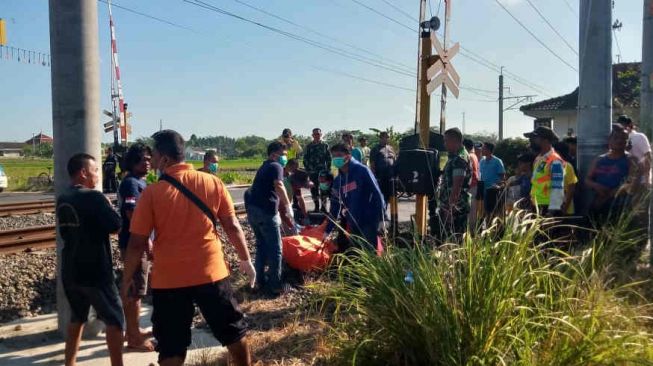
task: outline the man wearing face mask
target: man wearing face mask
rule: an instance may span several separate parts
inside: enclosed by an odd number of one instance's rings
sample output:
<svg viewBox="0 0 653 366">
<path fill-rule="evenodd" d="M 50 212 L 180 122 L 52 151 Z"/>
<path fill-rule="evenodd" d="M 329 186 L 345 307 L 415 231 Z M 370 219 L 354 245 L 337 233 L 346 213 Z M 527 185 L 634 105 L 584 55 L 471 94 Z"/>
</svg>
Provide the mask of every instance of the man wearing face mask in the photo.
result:
<svg viewBox="0 0 653 366">
<path fill-rule="evenodd" d="M 328 220 L 326 235 L 335 227 L 335 223 L 339 222 L 346 231 L 343 235 L 345 240 L 339 240 L 340 250 L 344 251 L 353 246 L 374 251 L 377 247 L 377 238 L 380 224 L 383 220 L 385 208 L 385 203 L 377 182 L 369 168 L 352 158 L 349 146 L 342 144 L 338 144 L 331 147 L 332 160 L 334 165 L 340 172 L 333 182 L 330 211 L 331 216 Z"/>
<path fill-rule="evenodd" d="M 537 156 L 534 162 L 531 193 L 531 198 L 533 206 L 537 208 L 540 214 L 548 216 L 558 216 L 562 214 L 562 209 L 565 202 L 565 192 L 564 188 L 565 176 L 565 165 L 567 164 L 559 154 L 553 149 L 553 144 L 559 140 L 557 135 L 549 127 L 541 126 L 529 133 L 523 135 L 530 140 L 530 148 Z"/>
<path fill-rule="evenodd" d="M 282 255 L 281 228 L 282 221 L 290 230 L 294 229 L 294 220 L 292 214 L 292 208 L 283 182 L 284 178 L 283 169 L 288 161 L 286 146 L 276 140 L 267 147 L 268 158 L 261 166 L 257 172 L 251 187 L 245 194 L 245 203 L 249 222 L 255 235 L 257 248 L 255 265 L 258 275 L 258 289 L 265 291 L 274 296 L 280 295 L 283 291 L 281 280 L 282 268 L 281 263 Z M 268 271 L 264 272 L 267 265 Z"/>
<path fill-rule="evenodd" d="M 213 150 L 207 150 L 203 158 L 203 167 L 197 170 L 199 171 L 211 174 L 216 175 L 218 171 L 218 158 L 217 153 Z"/>
</svg>

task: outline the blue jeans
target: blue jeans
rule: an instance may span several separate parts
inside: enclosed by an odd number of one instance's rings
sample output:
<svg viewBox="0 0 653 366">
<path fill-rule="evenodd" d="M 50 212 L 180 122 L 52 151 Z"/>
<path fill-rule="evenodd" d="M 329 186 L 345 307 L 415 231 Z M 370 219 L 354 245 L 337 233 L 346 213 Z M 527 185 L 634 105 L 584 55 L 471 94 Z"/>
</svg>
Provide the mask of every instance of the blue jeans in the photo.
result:
<svg viewBox="0 0 653 366">
<path fill-rule="evenodd" d="M 281 265 L 282 257 L 282 245 L 280 229 L 281 223 L 281 219 L 278 213 L 272 215 L 255 206 L 247 206 L 248 221 L 256 237 L 256 249 L 255 268 L 257 272 L 257 282 L 260 288 L 264 288 L 267 285 L 270 290 L 275 291 L 281 290 L 281 277 L 282 269 Z M 267 264 L 268 272 L 264 272 Z"/>
</svg>

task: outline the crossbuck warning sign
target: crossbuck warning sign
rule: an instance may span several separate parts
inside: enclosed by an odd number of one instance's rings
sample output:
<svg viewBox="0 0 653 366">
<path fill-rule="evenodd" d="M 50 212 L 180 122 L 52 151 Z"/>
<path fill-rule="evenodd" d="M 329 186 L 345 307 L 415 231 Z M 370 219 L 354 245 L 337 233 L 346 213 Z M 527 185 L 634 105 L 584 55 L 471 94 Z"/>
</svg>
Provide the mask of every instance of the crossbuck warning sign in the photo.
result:
<svg viewBox="0 0 653 366">
<path fill-rule="evenodd" d="M 445 49 L 433 31 L 430 36 L 431 42 L 436 51 L 439 58 L 427 71 L 427 76 L 430 81 L 427 86 L 427 91 L 430 96 L 438 87 L 444 85 L 457 99 L 459 96 L 459 91 L 460 77 L 451 62 L 452 58 L 459 52 L 460 46 L 457 41 L 452 47 Z"/>
</svg>

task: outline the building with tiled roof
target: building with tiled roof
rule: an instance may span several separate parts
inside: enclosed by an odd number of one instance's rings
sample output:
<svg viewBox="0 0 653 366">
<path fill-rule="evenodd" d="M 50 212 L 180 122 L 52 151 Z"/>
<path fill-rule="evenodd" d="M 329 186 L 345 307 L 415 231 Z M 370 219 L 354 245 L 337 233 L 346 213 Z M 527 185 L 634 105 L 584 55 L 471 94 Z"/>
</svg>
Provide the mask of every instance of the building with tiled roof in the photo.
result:
<svg viewBox="0 0 653 366">
<path fill-rule="evenodd" d="M 26 145 L 36 145 L 36 146 L 40 145 L 44 143 L 48 143 L 52 144 L 53 142 L 53 138 L 44 134 L 41 132 L 25 142 Z"/>
<path fill-rule="evenodd" d="M 547 126 L 553 129 L 559 136 L 574 135 L 577 130 L 577 118 L 579 89 L 577 88 L 572 92 L 565 95 L 537 102 L 520 107 L 520 111 L 526 115 L 534 118 L 534 127 Z M 636 124 L 639 120 L 640 82 L 641 68 L 641 63 L 621 63 L 613 65 L 613 116 L 615 120 L 618 115 L 626 114 L 630 116 Z"/>
</svg>

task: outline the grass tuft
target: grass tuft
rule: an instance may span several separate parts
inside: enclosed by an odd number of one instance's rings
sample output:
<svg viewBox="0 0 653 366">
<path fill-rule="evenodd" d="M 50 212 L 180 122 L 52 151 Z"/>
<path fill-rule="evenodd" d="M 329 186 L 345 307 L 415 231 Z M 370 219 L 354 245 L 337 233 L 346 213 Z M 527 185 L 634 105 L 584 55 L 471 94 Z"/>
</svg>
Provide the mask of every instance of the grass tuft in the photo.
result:
<svg viewBox="0 0 653 366">
<path fill-rule="evenodd" d="M 653 341 L 650 303 L 643 297 L 632 296 L 633 288 L 640 284 L 625 281 L 623 268 L 634 265 L 630 259 L 640 245 L 640 232 L 630 229 L 632 217 L 624 217 L 615 224 L 597 231 L 585 250 L 564 251 L 543 229 L 556 223 L 522 212 L 514 212 L 507 217 L 505 222 L 477 235 L 469 235 L 459 244 L 450 244 L 435 248 L 419 247 L 410 250 L 391 247 L 382 258 L 366 252 L 358 252 L 353 256 L 339 258 L 334 284 L 322 289 L 316 303 L 330 330 L 327 336 L 328 364 L 373 365 L 608 365 L 653 364 Z M 410 271 L 414 280 L 405 280 Z"/>
</svg>

